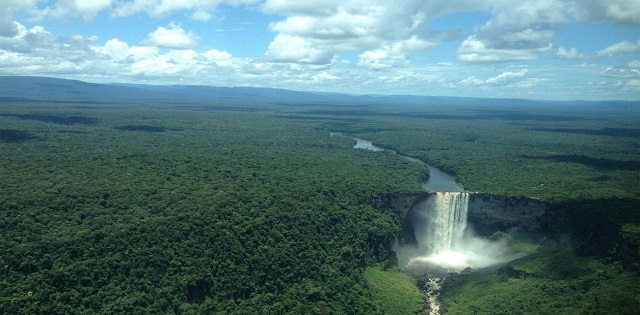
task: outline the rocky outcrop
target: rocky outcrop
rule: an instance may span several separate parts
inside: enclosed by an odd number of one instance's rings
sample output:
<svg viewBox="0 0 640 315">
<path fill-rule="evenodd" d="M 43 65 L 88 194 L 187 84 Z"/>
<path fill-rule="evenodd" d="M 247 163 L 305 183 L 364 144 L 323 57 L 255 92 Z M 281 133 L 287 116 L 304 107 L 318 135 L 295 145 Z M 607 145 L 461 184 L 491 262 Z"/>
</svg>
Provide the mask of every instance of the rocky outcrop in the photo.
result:
<svg viewBox="0 0 640 315">
<path fill-rule="evenodd" d="M 546 211 L 549 209 L 550 205 L 544 202 L 534 199 L 522 197 L 500 197 L 482 193 L 471 193 L 468 204 L 468 221 L 473 224 L 476 228 L 506 229 L 515 227 L 523 230 L 532 231 L 536 231 L 545 228 L 544 223 Z M 370 204 L 382 212 L 396 215 L 402 219 L 406 219 L 412 207 L 419 201 L 429 197 L 430 193 L 424 193 L 420 194 L 398 195 L 386 195 L 375 197 L 370 200 Z"/>
<path fill-rule="evenodd" d="M 396 216 L 404 224 L 402 224 L 400 233 L 392 238 L 383 241 L 377 240 L 370 242 L 369 254 L 375 257 L 379 262 L 384 260 L 393 261 L 397 266 L 397 258 L 396 253 L 391 249 L 396 241 L 403 244 L 410 243 L 416 243 L 413 229 L 408 219 L 410 210 L 414 204 L 423 199 L 428 197 L 427 193 L 421 194 L 395 195 L 384 195 L 375 197 L 369 200 L 369 204 L 384 213 Z"/>
<path fill-rule="evenodd" d="M 499 230 L 506 230 L 516 228 L 525 231 L 541 231 L 546 229 L 545 223 L 550 205 L 541 201 L 528 198 L 499 197 L 481 193 L 471 193 L 468 202 L 468 226 L 472 226 L 477 234 L 488 236 Z M 414 227 L 415 214 L 412 208 L 421 201 L 430 197 L 434 193 L 419 193 L 421 194 L 397 195 L 385 195 L 372 198 L 369 203 L 381 212 L 397 216 L 402 223 L 401 228 L 395 240 L 399 244 L 404 245 L 417 244 Z M 372 251 L 379 261 L 387 258 L 393 244 L 393 239 L 380 244 L 376 243 Z"/>
<path fill-rule="evenodd" d="M 538 200 L 521 197 L 516 198 L 506 197 L 498 197 L 481 193 L 473 193 L 469 199 L 468 221 L 481 233 L 484 231 L 513 228 L 517 228 L 529 231 L 536 231 L 544 228 L 545 212 L 550 208 L 548 204 Z"/>
<path fill-rule="evenodd" d="M 423 194 L 397 195 L 386 195 L 375 197 L 370 200 L 370 204 L 383 213 L 394 214 L 401 218 L 405 218 L 407 214 L 413 205 L 419 200 L 426 198 L 429 195 L 425 193 Z"/>
</svg>

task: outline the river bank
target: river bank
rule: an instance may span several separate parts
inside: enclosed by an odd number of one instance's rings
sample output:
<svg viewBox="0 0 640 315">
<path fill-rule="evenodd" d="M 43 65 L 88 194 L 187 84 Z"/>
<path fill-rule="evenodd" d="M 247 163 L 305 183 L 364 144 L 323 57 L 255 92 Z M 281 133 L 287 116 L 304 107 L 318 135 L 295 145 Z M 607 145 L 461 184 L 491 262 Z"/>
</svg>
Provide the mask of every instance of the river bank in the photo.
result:
<svg viewBox="0 0 640 315">
<path fill-rule="evenodd" d="M 381 152 L 389 152 L 412 162 L 424 164 L 428 167 L 429 175 L 423 186 L 426 193 L 409 196 L 382 196 L 371 201 L 373 205 L 385 213 L 392 213 L 403 219 L 402 231 L 392 248 L 402 271 L 415 279 L 418 287 L 424 296 L 425 308 L 420 314 L 439 315 L 443 308 L 440 297 L 443 281 L 452 274 L 463 273 L 495 264 L 509 261 L 523 255 L 514 255 L 508 245 L 508 241 L 502 238 L 490 239 L 485 238 L 494 232 L 488 231 L 498 227 L 513 227 L 528 230 L 538 228 L 546 207 L 541 203 L 533 203 L 534 211 L 527 211 L 526 207 L 531 206 L 531 200 L 503 200 L 499 198 L 478 193 L 464 192 L 463 187 L 455 182 L 455 177 L 421 160 L 399 154 L 395 151 L 374 145 L 372 141 L 348 136 L 338 133 L 331 133 L 332 136 L 341 136 L 356 140 L 353 148 Z M 466 229 L 467 212 L 471 212 L 470 217 L 478 219 L 478 226 L 485 233 L 490 233 L 483 238 Z M 432 240 L 439 239 L 446 234 L 449 241 L 444 248 L 433 248 Z M 451 214 L 454 221 L 463 220 L 456 224 L 448 218 Z M 513 212 L 514 205 L 523 209 Z"/>
</svg>

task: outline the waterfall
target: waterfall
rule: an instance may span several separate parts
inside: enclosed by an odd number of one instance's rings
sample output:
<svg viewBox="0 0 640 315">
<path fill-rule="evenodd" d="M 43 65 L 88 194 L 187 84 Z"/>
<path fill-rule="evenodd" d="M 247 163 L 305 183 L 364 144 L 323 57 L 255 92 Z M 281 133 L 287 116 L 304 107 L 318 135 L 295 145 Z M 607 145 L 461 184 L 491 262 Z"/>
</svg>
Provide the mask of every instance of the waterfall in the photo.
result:
<svg viewBox="0 0 640 315">
<path fill-rule="evenodd" d="M 433 212 L 428 218 L 428 232 L 425 240 L 431 254 L 436 254 L 447 251 L 452 250 L 455 244 L 462 238 L 467 222 L 468 202 L 469 194 L 462 192 L 437 192 L 433 199 Z"/>
</svg>

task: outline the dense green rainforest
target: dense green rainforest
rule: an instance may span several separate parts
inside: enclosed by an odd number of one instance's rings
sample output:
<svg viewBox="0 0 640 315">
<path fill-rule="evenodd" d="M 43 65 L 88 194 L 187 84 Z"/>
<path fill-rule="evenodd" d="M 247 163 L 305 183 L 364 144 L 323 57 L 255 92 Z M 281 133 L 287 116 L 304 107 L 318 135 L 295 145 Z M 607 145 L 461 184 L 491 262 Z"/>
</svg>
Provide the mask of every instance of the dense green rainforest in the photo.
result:
<svg viewBox="0 0 640 315">
<path fill-rule="evenodd" d="M 370 139 L 375 143 L 424 160 L 455 174 L 465 188 L 505 197 L 532 197 L 553 205 L 535 253 L 505 265 L 448 278 L 442 297 L 447 310 L 453 314 L 577 314 L 632 313 L 640 309 L 638 246 L 640 242 L 640 117 L 636 106 L 603 104 L 587 106 L 429 105 L 422 106 L 230 104 L 200 102 L 73 100 L 31 100 L 2 98 L 0 109 L 0 314 L 415 314 L 425 307 L 412 280 L 393 268 L 393 254 L 385 260 L 384 254 L 400 230 L 403 218 L 381 212 L 370 202 L 374 197 L 419 193 L 428 168 L 388 153 L 354 150 L 351 138 L 329 136 L 330 130 Z"/>
</svg>

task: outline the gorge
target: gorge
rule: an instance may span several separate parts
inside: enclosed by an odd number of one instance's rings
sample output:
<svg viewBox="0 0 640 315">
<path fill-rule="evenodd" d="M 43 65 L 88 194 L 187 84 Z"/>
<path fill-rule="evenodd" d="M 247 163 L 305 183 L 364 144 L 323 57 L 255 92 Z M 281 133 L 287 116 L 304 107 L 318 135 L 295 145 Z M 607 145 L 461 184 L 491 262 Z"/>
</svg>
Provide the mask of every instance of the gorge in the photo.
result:
<svg viewBox="0 0 640 315">
<path fill-rule="evenodd" d="M 436 315 L 447 311 L 450 301 L 443 301 L 443 295 L 450 286 L 451 279 L 460 276 L 475 274 L 474 270 L 495 266 L 501 271 L 507 263 L 534 253 L 540 245 L 539 235 L 549 231 L 549 222 L 557 221 L 555 210 L 550 203 L 530 198 L 496 196 L 484 193 L 467 191 L 455 181 L 455 177 L 419 159 L 402 155 L 395 151 L 376 146 L 370 141 L 351 137 L 356 141 L 354 148 L 394 154 L 412 162 L 424 164 L 428 167 L 429 175 L 427 179 L 422 185 L 424 192 L 410 195 L 389 195 L 376 197 L 370 202 L 378 209 L 402 220 L 402 227 L 393 244 L 384 244 L 388 254 L 376 252 L 379 261 L 393 257 L 401 270 L 416 279 L 418 287 L 424 295 L 424 314 Z"/>
<path fill-rule="evenodd" d="M 423 161 L 374 145 L 372 141 L 351 137 L 356 142 L 353 148 L 379 152 L 386 151 L 413 162 L 425 164 L 429 167 L 429 177 L 423 185 L 425 193 L 408 196 L 385 196 L 371 201 L 382 212 L 393 213 L 404 220 L 404 224 L 396 243 L 388 247 L 397 254 L 399 267 L 413 274 L 430 273 L 444 275 L 450 272 L 459 272 L 467 268 L 480 268 L 509 261 L 522 256 L 522 253 L 508 251 L 506 241 L 500 238 L 487 238 L 495 232 L 515 229 L 523 231 L 534 231 L 542 228 L 547 204 L 536 200 L 525 198 L 501 198 L 481 193 L 464 191 L 463 187 L 455 182 L 455 177 Z M 330 135 L 344 136 L 338 132 Z"/>
<path fill-rule="evenodd" d="M 418 280 L 418 285 L 425 296 L 425 313 L 432 315 L 440 314 L 442 307 L 440 300 L 440 290 L 445 277 L 451 272 L 460 272 L 467 268 L 480 268 L 514 259 L 515 255 L 506 253 L 506 246 L 502 240 L 489 241 L 485 238 L 477 237 L 467 228 L 471 193 L 464 191 L 463 187 L 457 184 L 454 177 L 428 164 L 429 176 L 423 186 L 427 193 L 414 196 L 399 196 L 383 198 L 373 201 L 382 211 L 395 213 L 405 220 L 401 234 L 391 248 L 398 260 L 399 267 Z M 499 220 L 494 222 L 495 215 L 491 214 L 494 208 L 503 209 L 493 200 L 489 202 L 479 202 L 481 213 L 473 215 L 490 223 L 503 223 Z M 421 160 L 401 155 L 394 151 L 375 146 L 371 141 L 353 138 L 356 142 L 353 148 L 377 151 L 388 151 L 410 161 L 427 164 Z M 331 133 L 331 135 L 343 135 L 336 133 Z M 509 209 L 501 212 L 509 213 Z"/>
</svg>

